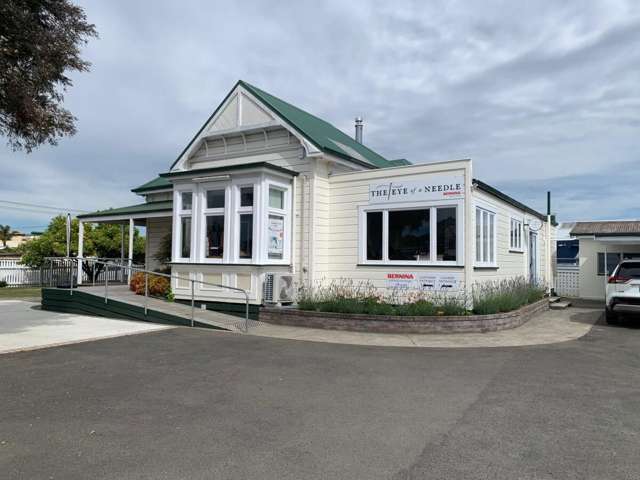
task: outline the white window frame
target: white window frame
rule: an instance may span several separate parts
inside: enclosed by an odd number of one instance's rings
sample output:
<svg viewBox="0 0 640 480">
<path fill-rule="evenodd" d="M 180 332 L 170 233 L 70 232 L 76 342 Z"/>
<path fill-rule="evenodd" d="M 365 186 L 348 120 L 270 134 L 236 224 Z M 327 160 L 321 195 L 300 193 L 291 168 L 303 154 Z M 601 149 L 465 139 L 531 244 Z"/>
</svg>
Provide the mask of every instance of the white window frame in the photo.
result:
<svg viewBox="0 0 640 480">
<path fill-rule="evenodd" d="M 197 211 L 197 196 L 196 191 L 193 185 L 176 185 L 173 198 L 175 207 L 173 218 L 173 239 L 175 239 L 172 248 L 172 261 L 178 263 L 189 263 L 195 258 L 196 252 L 196 232 L 197 216 L 193 214 Z M 190 257 L 182 257 L 182 219 L 186 217 L 191 217 L 191 226 Z M 191 193 L 192 197 L 192 204 L 190 210 L 182 210 L 182 193 Z"/>
<path fill-rule="evenodd" d="M 375 205 L 359 206 L 359 264 L 366 265 L 430 266 L 464 266 L 464 203 L 461 199 L 454 201 L 430 202 L 416 202 L 397 204 L 391 206 Z M 389 211 L 424 210 L 429 209 L 430 231 L 429 260 L 389 260 L 388 227 Z M 456 208 L 456 261 L 437 261 L 437 208 Z M 382 249 L 383 253 L 382 260 L 367 260 L 367 225 L 366 216 L 367 212 L 382 212 L 383 216 L 382 223 Z"/>
<path fill-rule="evenodd" d="M 291 261 L 293 227 L 292 222 L 292 181 L 290 177 L 269 172 L 259 172 L 250 174 L 239 174 L 232 177 L 213 181 L 196 181 L 176 183 L 174 189 L 173 236 L 175 240 L 172 249 L 172 261 L 176 263 L 189 263 L 239 265 L 289 265 Z M 206 217 L 211 215 L 224 215 L 224 250 L 222 258 L 206 258 Z M 282 259 L 268 259 L 268 221 L 269 215 L 277 215 L 283 217 L 284 225 L 284 250 Z M 240 214 L 253 214 L 253 235 L 252 258 L 239 258 Z M 191 216 L 191 245 L 190 258 L 180 258 L 180 216 Z M 206 202 L 206 193 L 210 190 L 225 190 L 225 208 L 208 209 Z M 276 188 L 284 193 L 284 209 L 269 208 L 268 203 L 269 187 Z M 252 187 L 254 195 L 252 207 L 241 207 L 240 194 L 241 188 Z M 181 192 L 192 192 L 192 210 L 184 212 L 180 210 Z"/>
<path fill-rule="evenodd" d="M 498 254 L 497 244 L 498 214 L 496 209 L 484 203 L 476 203 L 474 210 L 473 221 L 473 235 L 474 257 L 474 266 L 479 267 L 497 268 L 497 252 Z M 493 251 L 488 255 L 488 260 L 484 262 L 484 252 L 486 247 L 484 239 L 485 215 L 487 220 L 493 218 L 492 226 L 494 231 L 488 233 L 487 238 L 491 240 L 491 246 Z M 481 212 L 480 220 L 481 220 L 480 226 L 481 238 L 480 245 L 481 247 L 479 252 L 477 247 L 478 211 Z"/>
<path fill-rule="evenodd" d="M 524 223 L 522 219 L 514 216 L 510 216 L 509 241 L 509 251 L 516 252 L 524 252 Z"/>
<path fill-rule="evenodd" d="M 259 181 L 246 181 L 233 185 L 233 205 L 235 206 L 234 219 L 234 232 L 233 237 L 235 243 L 233 247 L 233 259 L 234 263 L 254 263 L 257 256 L 257 250 L 259 246 L 257 239 L 257 231 L 258 227 L 257 216 L 259 209 L 255 204 L 258 199 Z M 240 258 L 240 216 L 243 214 L 252 214 L 252 258 Z M 241 190 L 244 188 L 253 188 L 253 202 L 251 206 L 241 206 Z"/>
<path fill-rule="evenodd" d="M 291 188 L 290 183 L 284 183 L 272 177 L 266 177 L 264 184 L 264 214 L 261 216 L 264 222 L 264 227 L 262 232 L 263 238 L 261 252 L 263 256 L 262 263 L 278 265 L 286 264 L 290 264 L 291 244 L 291 226 L 290 213 L 292 209 Z M 271 215 L 283 217 L 284 231 L 284 246 L 282 259 L 271 259 L 268 255 L 268 222 Z M 283 192 L 283 203 L 284 209 L 273 208 L 269 206 L 269 190 L 273 188 Z"/>
<path fill-rule="evenodd" d="M 200 225 L 198 242 L 199 246 L 198 256 L 201 263 L 209 263 L 213 264 L 220 263 L 229 263 L 233 248 L 231 243 L 231 221 L 229 213 L 229 209 L 231 205 L 231 190 L 229 181 L 223 181 L 219 182 L 210 182 L 199 184 L 199 197 L 201 208 L 198 209 L 198 216 Z M 224 246 L 223 254 L 221 258 L 207 258 L 206 221 L 208 216 L 220 216 L 221 214 L 224 218 L 224 234 L 223 238 Z M 208 208 L 207 201 L 207 191 L 224 190 L 225 203 L 223 208 Z"/>
</svg>

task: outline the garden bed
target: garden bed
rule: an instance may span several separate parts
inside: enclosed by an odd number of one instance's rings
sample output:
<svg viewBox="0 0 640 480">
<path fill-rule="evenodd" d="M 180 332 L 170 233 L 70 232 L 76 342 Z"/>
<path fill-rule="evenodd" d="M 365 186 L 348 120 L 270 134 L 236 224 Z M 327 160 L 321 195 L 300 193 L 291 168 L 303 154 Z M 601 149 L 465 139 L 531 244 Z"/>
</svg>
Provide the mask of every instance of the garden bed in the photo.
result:
<svg viewBox="0 0 640 480">
<path fill-rule="evenodd" d="M 523 324 L 536 314 L 549 308 L 549 300 L 545 298 L 515 310 L 504 313 L 477 315 L 479 314 L 444 316 L 370 315 L 364 314 L 323 312 L 293 308 L 262 307 L 260 311 L 259 320 L 268 323 L 282 325 L 348 331 L 382 333 L 476 333 L 498 331 L 517 327 Z"/>
</svg>

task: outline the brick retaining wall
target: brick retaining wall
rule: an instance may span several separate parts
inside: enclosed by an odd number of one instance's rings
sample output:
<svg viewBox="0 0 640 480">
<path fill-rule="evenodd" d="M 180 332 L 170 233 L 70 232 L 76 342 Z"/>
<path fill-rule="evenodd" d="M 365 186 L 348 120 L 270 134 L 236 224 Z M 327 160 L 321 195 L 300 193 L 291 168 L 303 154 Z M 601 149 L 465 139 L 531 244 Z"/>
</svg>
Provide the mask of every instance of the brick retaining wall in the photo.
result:
<svg viewBox="0 0 640 480">
<path fill-rule="evenodd" d="M 523 307 L 513 312 L 487 315 L 451 316 L 394 316 L 334 313 L 298 310 L 293 308 L 262 307 L 259 316 L 260 321 L 273 324 L 337 330 L 383 333 L 475 333 L 496 331 L 518 327 L 523 324 L 536 314 L 549 308 L 548 298 Z"/>
</svg>

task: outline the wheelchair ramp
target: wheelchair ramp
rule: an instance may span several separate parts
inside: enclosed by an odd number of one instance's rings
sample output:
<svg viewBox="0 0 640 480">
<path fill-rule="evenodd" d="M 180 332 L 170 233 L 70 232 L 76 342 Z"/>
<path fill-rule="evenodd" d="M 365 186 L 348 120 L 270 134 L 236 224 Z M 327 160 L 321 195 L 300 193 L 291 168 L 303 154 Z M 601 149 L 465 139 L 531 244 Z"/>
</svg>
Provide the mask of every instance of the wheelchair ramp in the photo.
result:
<svg viewBox="0 0 640 480">
<path fill-rule="evenodd" d="M 247 326 L 245 319 L 237 316 L 214 311 L 197 308 L 193 309 L 193 320 L 191 306 L 158 298 L 148 297 L 147 302 L 147 308 L 145 313 L 145 297 L 131 292 L 127 286 L 109 286 L 108 295 L 105 302 L 105 286 L 90 286 L 74 289 L 72 294 L 69 289 L 43 288 L 42 293 L 42 309 L 49 310 L 95 315 L 111 318 L 134 320 L 173 325 L 193 326 L 239 332 L 243 332 L 257 322 L 250 320 Z"/>
</svg>

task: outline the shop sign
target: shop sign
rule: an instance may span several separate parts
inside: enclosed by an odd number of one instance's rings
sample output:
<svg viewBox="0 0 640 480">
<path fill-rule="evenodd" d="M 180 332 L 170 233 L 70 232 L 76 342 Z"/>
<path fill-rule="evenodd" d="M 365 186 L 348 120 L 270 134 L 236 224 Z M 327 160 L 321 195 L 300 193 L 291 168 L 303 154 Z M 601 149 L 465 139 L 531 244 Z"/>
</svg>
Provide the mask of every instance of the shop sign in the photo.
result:
<svg viewBox="0 0 640 480">
<path fill-rule="evenodd" d="M 369 204 L 380 204 L 402 202 L 410 202 L 431 200 L 459 199 L 464 197 L 464 176 L 436 176 L 430 177 L 424 180 L 400 182 L 397 181 L 379 182 L 369 185 Z"/>
<path fill-rule="evenodd" d="M 459 272 L 414 273 L 408 272 L 390 272 L 386 274 L 386 284 L 387 288 L 400 289 L 407 289 L 429 291 L 456 291 L 460 290 L 463 278 L 463 274 Z"/>
</svg>

